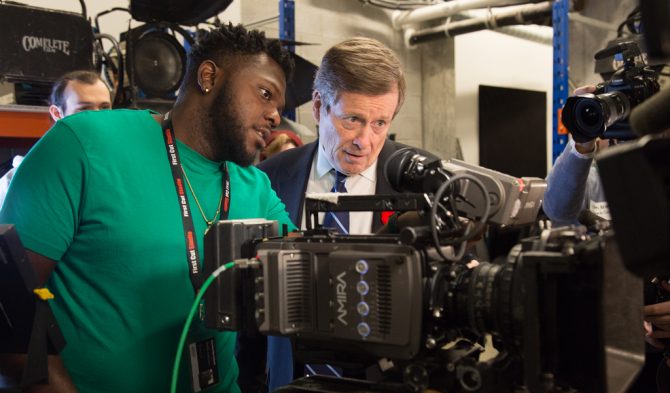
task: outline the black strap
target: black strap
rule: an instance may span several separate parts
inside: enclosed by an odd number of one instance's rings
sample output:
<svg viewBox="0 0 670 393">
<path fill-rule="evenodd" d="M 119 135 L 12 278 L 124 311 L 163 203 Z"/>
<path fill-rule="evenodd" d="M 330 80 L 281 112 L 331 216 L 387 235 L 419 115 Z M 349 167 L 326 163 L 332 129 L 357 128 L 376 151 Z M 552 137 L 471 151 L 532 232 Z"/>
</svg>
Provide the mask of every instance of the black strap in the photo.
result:
<svg viewBox="0 0 670 393">
<path fill-rule="evenodd" d="M 172 123 L 169 112 L 164 115 L 162 123 L 163 134 L 167 155 L 176 190 L 181 212 L 186 248 L 186 258 L 190 274 L 190 278 L 195 292 L 197 293 L 204 281 L 201 271 L 201 266 L 194 225 L 186 193 L 186 189 L 182 174 L 182 167 Z M 230 195 L 231 191 L 230 182 L 230 178 L 225 161 L 221 166 L 223 174 L 222 186 L 223 194 L 223 198 L 221 211 L 219 219 L 224 221 L 228 218 L 230 202 Z"/>
</svg>

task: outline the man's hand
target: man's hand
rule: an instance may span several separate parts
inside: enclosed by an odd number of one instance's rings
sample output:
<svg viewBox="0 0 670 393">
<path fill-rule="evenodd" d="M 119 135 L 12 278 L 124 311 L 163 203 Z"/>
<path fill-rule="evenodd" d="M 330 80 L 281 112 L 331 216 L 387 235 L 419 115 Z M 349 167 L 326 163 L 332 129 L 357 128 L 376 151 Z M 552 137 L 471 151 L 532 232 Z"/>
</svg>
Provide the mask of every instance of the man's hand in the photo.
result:
<svg viewBox="0 0 670 393">
<path fill-rule="evenodd" d="M 22 391 L 26 393 L 75 393 L 78 391 L 72 382 L 60 356 L 56 355 L 48 355 L 48 383 L 44 384 L 36 384 L 25 387 Z M 18 385 L 25 367 L 26 359 L 26 355 L 12 354 L 0 354 L 0 380 L 5 379 L 5 382 Z"/>
<path fill-rule="evenodd" d="M 595 92 L 596 88 L 594 85 L 587 85 L 578 88 L 573 91 L 573 95 L 591 94 Z"/>
<path fill-rule="evenodd" d="M 645 306 L 643 308 L 645 335 L 645 340 L 651 345 L 657 348 L 662 349 L 666 348 L 666 344 L 660 339 L 666 339 L 670 338 L 670 301 L 667 301 L 659 303 Z M 668 284 L 667 280 L 663 280 L 661 283 L 662 288 L 666 291 L 670 292 L 670 284 Z M 670 368 L 670 360 L 668 360 L 668 365 Z"/>
</svg>

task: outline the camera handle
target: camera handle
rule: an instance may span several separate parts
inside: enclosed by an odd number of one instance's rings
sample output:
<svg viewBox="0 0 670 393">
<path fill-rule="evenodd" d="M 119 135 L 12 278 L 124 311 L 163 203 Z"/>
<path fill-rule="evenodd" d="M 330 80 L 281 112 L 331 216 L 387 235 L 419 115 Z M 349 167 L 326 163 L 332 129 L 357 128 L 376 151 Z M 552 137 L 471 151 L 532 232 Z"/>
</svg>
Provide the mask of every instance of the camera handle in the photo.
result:
<svg viewBox="0 0 670 393">
<path fill-rule="evenodd" d="M 633 67 L 635 66 L 635 57 L 641 56 L 641 52 L 638 46 L 635 42 L 631 41 L 617 43 L 617 44 L 608 48 L 603 49 L 597 52 L 593 57 L 597 60 L 613 56 L 620 53 L 624 59 L 624 68 Z"/>
</svg>

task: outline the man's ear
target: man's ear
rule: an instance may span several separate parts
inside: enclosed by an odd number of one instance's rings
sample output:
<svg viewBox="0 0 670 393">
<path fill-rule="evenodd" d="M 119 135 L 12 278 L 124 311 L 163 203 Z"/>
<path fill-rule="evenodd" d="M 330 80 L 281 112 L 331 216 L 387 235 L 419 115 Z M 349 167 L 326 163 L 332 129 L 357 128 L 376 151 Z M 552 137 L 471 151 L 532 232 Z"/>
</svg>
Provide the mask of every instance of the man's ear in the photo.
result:
<svg viewBox="0 0 670 393">
<path fill-rule="evenodd" d="M 50 105 L 49 110 L 49 112 L 53 120 L 56 121 L 65 117 L 59 107 L 55 105 Z"/>
<path fill-rule="evenodd" d="M 312 96 L 313 107 L 312 108 L 313 112 L 313 116 L 317 123 L 320 121 L 320 110 L 323 104 L 320 94 L 318 91 L 314 90 Z"/>
<path fill-rule="evenodd" d="M 200 90 L 202 94 L 207 94 L 214 89 L 217 78 L 221 78 L 221 75 L 217 75 L 217 73 L 221 73 L 223 71 L 219 68 L 218 68 L 214 62 L 210 60 L 204 60 L 200 65 L 198 69 L 197 78 L 197 82 L 199 86 Z"/>
</svg>

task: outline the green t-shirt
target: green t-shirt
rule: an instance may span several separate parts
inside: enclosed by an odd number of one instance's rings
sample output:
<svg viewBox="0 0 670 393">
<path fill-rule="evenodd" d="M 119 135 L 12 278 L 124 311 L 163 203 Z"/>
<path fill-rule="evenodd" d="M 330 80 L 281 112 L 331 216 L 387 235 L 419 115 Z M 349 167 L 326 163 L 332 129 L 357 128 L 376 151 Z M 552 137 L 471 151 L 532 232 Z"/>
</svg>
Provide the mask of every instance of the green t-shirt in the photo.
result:
<svg viewBox="0 0 670 393">
<path fill-rule="evenodd" d="M 17 171 L 0 214 L 0 223 L 14 223 L 26 248 L 58 262 L 47 285 L 56 297 L 50 302 L 67 342 L 62 357 L 74 382 L 81 392 L 168 392 L 179 335 L 195 296 L 189 274 L 180 209 L 160 126 L 147 111 L 115 110 L 96 112 L 83 112 L 58 121 L 33 148 Z M 272 189 L 265 174 L 253 167 L 242 167 L 228 163 L 231 185 L 230 219 L 265 218 L 292 225 L 283 205 Z M 205 214 L 211 217 L 216 211 L 222 190 L 220 163 L 210 161 L 179 141 L 178 148 L 183 166 Z M 207 391 L 239 391 L 236 382 L 238 370 L 233 357 L 235 334 L 208 330 L 197 321 L 190 337 L 195 340 L 214 334 L 217 342 L 220 383 Z M 188 188 L 188 196 L 202 260 L 205 223 Z M 181 362 L 179 392 L 191 392 L 188 362 L 186 349 Z"/>
</svg>

